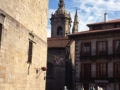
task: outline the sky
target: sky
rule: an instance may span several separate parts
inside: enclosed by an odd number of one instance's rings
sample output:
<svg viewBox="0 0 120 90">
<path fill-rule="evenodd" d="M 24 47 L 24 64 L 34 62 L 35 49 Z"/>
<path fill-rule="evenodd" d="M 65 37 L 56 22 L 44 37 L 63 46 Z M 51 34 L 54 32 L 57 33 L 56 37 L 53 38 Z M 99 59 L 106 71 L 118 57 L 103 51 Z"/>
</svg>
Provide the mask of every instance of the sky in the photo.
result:
<svg viewBox="0 0 120 90">
<path fill-rule="evenodd" d="M 108 17 L 108 20 L 119 19 L 120 19 L 120 0 L 64 0 L 65 5 L 65 9 L 66 9 L 68 13 L 70 12 L 72 20 L 72 24 L 74 20 L 74 17 L 76 9 L 78 10 L 79 26 L 79 32 L 82 31 L 89 30 L 89 29 L 86 25 L 90 23 L 101 22 L 105 21 L 104 20 L 104 13 L 107 13 Z M 49 0 L 48 18 L 48 25 L 47 30 L 48 28 L 48 35 L 46 36 L 50 37 L 51 35 L 51 27 L 50 22 L 51 14 L 54 13 L 55 13 L 55 12 L 58 8 L 58 4 L 59 0 Z"/>
</svg>

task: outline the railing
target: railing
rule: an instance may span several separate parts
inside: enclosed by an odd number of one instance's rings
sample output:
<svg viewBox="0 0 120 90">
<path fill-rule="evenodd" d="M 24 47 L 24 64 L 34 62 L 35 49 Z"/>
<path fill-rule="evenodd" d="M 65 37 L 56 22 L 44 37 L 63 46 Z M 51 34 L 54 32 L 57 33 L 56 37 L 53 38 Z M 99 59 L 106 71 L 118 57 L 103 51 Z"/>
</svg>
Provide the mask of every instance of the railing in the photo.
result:
<svg viewBox="0 0 120 90">
<path fill-rule="evenodd" d="M 92 72 L 80 72 L 80 81 L 88 81 L 101 80 L 117 80 L 115 79 L 120 80 L 120 72 L 118 73 L 109 72 L 107 73 L 108 72 L 104 73 L 100 73 L 99 71 L 96 71 Z"/>
<path fill-rule="evenodd" d="M 80 56 L 80 60 L 88 60 L 86 59 L 93 60 L 100 59 L 104 58 L 110 60 L 112 58 L 120 58 L 120 54 L 113 54 L 109 55 L 93 55 L 95 56 L 91 55 L 82 55 Z"/>
</svg>

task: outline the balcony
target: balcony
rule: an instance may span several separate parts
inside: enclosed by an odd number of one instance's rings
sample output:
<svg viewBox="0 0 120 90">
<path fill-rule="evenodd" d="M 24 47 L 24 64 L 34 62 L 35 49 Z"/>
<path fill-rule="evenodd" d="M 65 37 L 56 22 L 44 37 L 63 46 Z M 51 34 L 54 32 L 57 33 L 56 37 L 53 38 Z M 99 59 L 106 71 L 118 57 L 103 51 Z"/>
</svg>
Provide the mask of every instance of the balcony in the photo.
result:
<svg viewBox="0 0 120 90">
<path fill-rule="evenodd" d="M 94 82 L 98 80 L 98 81 L 102 81 L 115 82 L 120 82 L 120 72 L 119 74 L 117 73 L 110 72 L 106 73 L 104 73 L 104 74 L 97 71 L 95 72 L 88 72 L 90 73 L 86 72 L 80 72 L 80 82 Z"/>
<path fill-rule="evenodd" d="M 120 58 L 120 54 L 113 54 L 109 55 L 93 55 L 95 56 L 89 55 L 82 55 L 80 56 L 80 60 L 93 60 L 102 59 L 106 59 L 110 60 L 113 59 Z"/>
</svg>

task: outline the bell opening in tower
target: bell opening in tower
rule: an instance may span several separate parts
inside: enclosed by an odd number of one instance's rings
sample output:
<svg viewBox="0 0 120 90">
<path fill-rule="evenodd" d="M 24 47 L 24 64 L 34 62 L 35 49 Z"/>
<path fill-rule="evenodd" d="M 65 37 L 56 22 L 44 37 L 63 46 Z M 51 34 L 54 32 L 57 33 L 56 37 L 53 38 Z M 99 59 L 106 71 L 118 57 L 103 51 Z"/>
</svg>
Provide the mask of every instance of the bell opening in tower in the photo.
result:
<svg viewBox="0 0 120 90">
<path fill-rule="evenodd" d="M 59 26 L 57 30 L 57 35 L 63 35 L 63 30 L 61 26 Z"/>
</svg>

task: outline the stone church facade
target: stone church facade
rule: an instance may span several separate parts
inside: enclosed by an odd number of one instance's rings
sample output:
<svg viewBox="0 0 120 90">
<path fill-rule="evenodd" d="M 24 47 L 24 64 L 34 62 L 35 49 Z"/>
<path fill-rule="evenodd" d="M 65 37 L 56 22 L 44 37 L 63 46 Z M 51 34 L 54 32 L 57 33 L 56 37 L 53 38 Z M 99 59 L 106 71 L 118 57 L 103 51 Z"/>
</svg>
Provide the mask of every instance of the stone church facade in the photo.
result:
<svg viewBox="0 0 120 90">
<path fill-rule="evenodd" d="M 40 1 L 42 0 L 37 0 L 33 1 L 33 0 L 7 0 L 0 0 L 0 48 L 0 90 L 45 90 L 45 85 L 46 79 L 45 81 L 46 72 L 42 69 L 46 67 L 46 62 L 47 56 L 46 58 L 47 52 L 47 38 L 46 40 L 47 34 L 47 24 L 48 0 Z"/>
<path fill-rule="evenodd" d="M 63 90 L 66 85 L 69 90 L 73 90 L 74 88 L 74 61 L 75 55 L 74 57 L 75 47 L 75 42 L 67 37 L 68 34 L 71 34 L 70 29 L 71 31 L 71 25 L 72 21 L 70 13 L 67 12 L 65 8 L 65 5 L 64 0 L 59 0 L 58 7 L 58 9 L 54 12 L 56 13 L 51 14 L 51 38 L 48 38 L 48 49 L 47 66 L 48 70 L 47 71 L 46 90 Z M 72 33 L 78 32 L 78 20 L 77 9 L 76 11 L 74 20 L 74 24 L 72 28 Z"/>
</svg>

